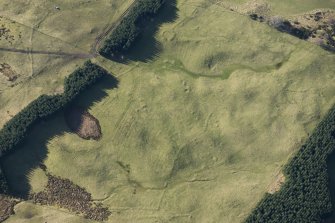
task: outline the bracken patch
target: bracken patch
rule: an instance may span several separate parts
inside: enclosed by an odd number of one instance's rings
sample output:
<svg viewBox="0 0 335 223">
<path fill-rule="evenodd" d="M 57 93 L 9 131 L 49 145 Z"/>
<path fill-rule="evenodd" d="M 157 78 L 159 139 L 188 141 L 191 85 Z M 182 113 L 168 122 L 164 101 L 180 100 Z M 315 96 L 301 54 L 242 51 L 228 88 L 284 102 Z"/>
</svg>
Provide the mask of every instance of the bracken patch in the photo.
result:
<svg viewBox="0 0 335 223">
<path fill-rule="evenodd" d="M 101 138 L 102 134 L 100 125 L 98 120 L 92 115 L 88 112 L 82 108 L 78 107 L 73 107 L 69 109 L 68 109 L 65 115 L 65 118 L 68 125 L 70 129 L 74 132 L 80 137 L 87 140 L 91 139 L 98 140 Z"/>
<path fill-rule="evenodd" d="M 8 197 L 4 195 L 0 195 L 0 222 L 2 222 L 4 221 L 12 215 L 15 214 L 14 211 L 14 207 L 18 202 L 18 201 Z"/>
<path fill-rule="evenodd" d="M 0 74 L 4 75 L 7 79 L 9 81 L 15 81 L 17 79 L 18 75 L 16 73 L 9 64 L 5 63 L 0 63 Z"/>
<path fill-rule="evenodd" d="M 54 176 L 48 174 L 48 182 L 46 188 L 41 192 L 30 195 L 33 202 L 38 204 L 45 205 L 55 205 L 60 207 L 65 208 L 75 213 L 84 215 L 84 217 L 92 220 L 101 221 L 107 220 L 111 213 L 108 208 L 102 207 L 102 203 L 94 203 L 92 200 L 91 194 L 89 193 L 83 188 L 76 185 L 69 180 Z"/>
</svg>

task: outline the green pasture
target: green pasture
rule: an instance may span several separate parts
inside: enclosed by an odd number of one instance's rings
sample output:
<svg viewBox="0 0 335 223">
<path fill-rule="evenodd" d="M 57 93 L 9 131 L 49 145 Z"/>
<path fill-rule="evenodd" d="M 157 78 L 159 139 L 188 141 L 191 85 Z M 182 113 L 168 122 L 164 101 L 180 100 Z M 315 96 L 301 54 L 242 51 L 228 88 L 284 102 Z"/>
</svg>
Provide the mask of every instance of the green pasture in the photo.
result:
<svg viewBox="0 0 335 223">
<path fill-rule="evenodd" d="M 0 47 L 26 50 L 89 54 L 96 37 L 120 16 L 132 1 L 131 0 L 123 1 L 115 0 L 70 2 L 65 0 L 61 1 L 31 1 L 5 0 L 0 3 L 2 9 L 0 15 L 0 26 L 3 25 L 11 30 L 11 35 L 14 35 L 15 40 L 11 44 L 3 38 L 0 39 Z M 66 57 L 54 55 L 13 53 L 4 51 L 0 51 L 0 63 L 8 63 L 15 71 L 19 76 L 15 82 L 9 82 L 0 74 L 0 127 L 14 115 L 30 102 L 42 94 L 54 94 L 62 91 L 63 78 L 68 75 L 78 66 L 83 63 L 86 59 L 76 59 L 72 57 Z M 60 10 L 55 9 L 56 6 L 60 7 Z"/>
<path fill-rule="evenodd" d="M 29 202 L 23 202 L 16 205 L 14 210 L 15 214 L 9 219 L 4 222 L 9 223 L 17 223 L 36 222 L 40 222 L 57 223 L 61 222 L 66 223 L 96 223 L 93 221 L 89 221 L 81 217 L 68 212 L 67 210 L 63 210 L 56 207 L 52 207 L 42 206 L 36 205 Z"/>
<path fill-rule="evenodd" d="M 296 14 L 301 14 L 317 9 L 335 9 L 335 1 L 333 0 L 320 1 L 316 0 L 285 0 L 281 1 L 273 0 L 223 0 L 215 1 L 213 0 L 213 2 L 219 2 L 230 3 L 238 5 L 246 4 L 247 3 L 264 4 L 264 3 L 269 5 L 272 13 L 273 14 L 275 15 L 288 16 Z"/>
<path fill-rule="evenodd" d="M 113 212 L 107 222 L 172 222 L 176 223 L 195 222 L 222 222 L 229 223 L 242 222 L 264 195 L 282 168 L 302 144 L 335 101 L 335 56 L 312 44 L 275 30 L 262 23 L 254 22 L 246 16 L 236 14 L 206 0 L 178 0 L 175 15 L 163 14 L 159 19 L 166 21 L 156 30 L 152 30 L 155 38 L 146 38 L 145 34 L 132 49 L 131 60 L 123 65 L 100 57 L 93 60 L 116 76 L 120 82 L 117 89 L 108 89 L 108 83 L 99 83 L 82 95 L 75 104 L 87 108 L 100 122 L 103 135 L 101 141 L 86 141 L 69 132 L 62 113 L 36 126 L 22 146 L 15 152 L 5 157 L 0 161 L 14 193 L 21 194 L 40 191 L 45 183 L 45 177 L 38 164 L 44 163 L 50 173 L 70 180 L 89 191 L 95 200 L 101 202 Z M 60 70 L 58 76 L 42 75 L 23 84 L 0 95 L 0 102 L 5 101 L 14 108 L 13 97 L 27 103 L 32 96 L 61 86 L 63 78 L 76 64 L 70 62 L 67 67 Z M 53 219 L 49 222 L 83 222 L 83 220 L 61 211 L 24 202 L 16 206 L 17 212 L 7 222 L 27 222 L 29 211 L 34 210 L 33 219 Z M 318 2 L 310 0 L 304 4 L 297 1 L 270 2 L 278 13 L 299 13 L 316 8 L 332 7 L 331 1 Z M 93 39 L 93 35 L 81 40 L 75 36 L 86 37 L 85 30 L 75 31 L 70 35 L 49 31 L 54 35 L 88 50 L 88 41 Z M 45 22 L 40 25 L 42 30 L 51 30 L 52 26 Z M 72 8 L 75 3 L 59 3 L 62 8 Z M 85 23 L 84 27 L 92 27 L 82 18 L 77 20 Z M 97 14 L 101 24 L 106 20 Z M 303 4 L 299 12 L 294 6 Z M 15 11 L 7 10 L 6 14 L 11 15 Z M 91 0 L 91 4 L 101 5 Z M 20 16 L 35 12 L 29 11 Z"/>
</svg>

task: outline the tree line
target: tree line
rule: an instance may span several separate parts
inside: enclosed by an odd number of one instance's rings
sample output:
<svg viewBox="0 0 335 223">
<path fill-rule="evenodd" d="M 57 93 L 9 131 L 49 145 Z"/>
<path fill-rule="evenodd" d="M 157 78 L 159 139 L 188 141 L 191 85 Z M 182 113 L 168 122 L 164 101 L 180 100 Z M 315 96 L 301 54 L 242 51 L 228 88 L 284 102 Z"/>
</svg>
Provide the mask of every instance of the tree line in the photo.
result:
<svg viewBox="0 0 335 223">
<path fill-rule="evenodd" d="M 6 123 L 0 131 L 0 155 L 3 155 L 11 151 L 24 139 L 32 125 L 38 121 L 47 117 L 64 108 L 82 92 L 97 81 L 103 76 L 109 74 L 104 69 L 88 61 L 86 61 L 83 67 L 77 69 L 66 78 L 64 82 L 64 93 L 55 95 L 42 95 L 32 102 Z M 1 172 L 0 174 L 0 193 L 6 193 L 8 189 L 5 178 Z"/>
<path fill-rule="evenodd" d="M 99 53 L 104 56 L 109 57 L 114 56 L 129 49 L 131 45 L 140 34 L 142 32 L 138 26 L 140 19 L 156 14 L 163 4 L 164 0 L 137 0 L 130 10 L 121 21 L 117 27 L 113 29 L 113 30 L 109 36 L 105 41 L 103 45 L 99 50 Z"/>
<path fill-rule="evenodd" d="M 246 223 L 280 223 L 303 222 L 321 222 L 322 218 L 333 211 L 329 186 L 329 178 L 327 170 L 327 157 L 332 153 L 335 148 L 335 105 L 328 114 L 318 126 L 314 132 L 300 149 L 296 155 L 285 168 L 284 172 L 288 180 L 282 187 L 280 191 L 272 195 L 268 194 L 264 197 L 248 218 L 246 219 Z"/>
</svg>

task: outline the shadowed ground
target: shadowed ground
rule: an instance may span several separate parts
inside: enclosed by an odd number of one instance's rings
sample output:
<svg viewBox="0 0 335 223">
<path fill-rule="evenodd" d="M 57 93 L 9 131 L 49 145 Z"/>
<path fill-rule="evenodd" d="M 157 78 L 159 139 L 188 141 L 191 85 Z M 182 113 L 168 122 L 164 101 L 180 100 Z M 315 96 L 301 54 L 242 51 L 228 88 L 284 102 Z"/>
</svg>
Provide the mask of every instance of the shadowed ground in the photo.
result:
<svg viewBox="0 0 335 223">
<path fill-rule="evenodd" d="M 42 164 L 48 153 L 47 145 L 49 140 L 55 137 L 62 135 L 66 132 L 72 131 L 68 128 L 64 119 L 63 111 L 56 114 L 44 121 L 42 121 L 34 126 L 26 138 L 26 140 L 16 149 L 11 153 L 2 158 L 1 159 L 1 165 L 8 182 L 12 195 L 24 198 L 27 198 L 31 189 L 29 181 L 29 175 L 32 169 L 38 168 L 45 169 L 45 166 Z M 86 103 L 80 103 L 80 106 L 85 109 L 88 109 L 95 103 L 102 100 L 106 95 L 105 90 L 115 88 L 118 86 L 118 81 L 112 76 L 106 76 L 91 88 L 82 94 L 72 103 L 75 105 L 84 99 Z M 30 147 L 25 147 L 25 145 L 33 145 Z"/>
<path fill-rule="evenodd" d="M 139 29 L 141 30 L 141 34 L 133 44 L 129 50 L 122 55 L 117 55 L 113 57 L 109 57 L 109 59 L 122 63 L 127 63 L 131 61 L 149 62 L 155 59 L 162 51 L 162 45 L 155 37 L 160 28 L 163 24 L 170 23 L 174 22 L 178 17 L 178 10 L 176 6 L 176 0 L 167 0 L 162 7 L 155 16 L 151 18 L 149 17 L 137 21 Z"/>
</svg>

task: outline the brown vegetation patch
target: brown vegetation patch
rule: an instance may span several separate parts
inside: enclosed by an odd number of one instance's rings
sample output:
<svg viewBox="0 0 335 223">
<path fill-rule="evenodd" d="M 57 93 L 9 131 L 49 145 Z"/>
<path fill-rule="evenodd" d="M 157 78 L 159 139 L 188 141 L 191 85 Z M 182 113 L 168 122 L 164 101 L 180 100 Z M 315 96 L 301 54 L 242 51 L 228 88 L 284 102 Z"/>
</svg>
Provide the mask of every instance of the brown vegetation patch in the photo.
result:
<svg viewBox="0 0 335 223">
<path fill-rule="evenodd" d="M 274 182 L 270 184 L 268 191 L 268 193 L 273 194 L 279 191 L 281 187 L 285 182 L 285 177 L 283 173 L 279 173 L 276 177 L 276 178 Z"/>
<path fill-rule="evenodd" d="M 80 137 L 84 139 L 91 139 L 98 140 L 102 137 L 101 128 L 99 122 L 95 117 L 85 110 L 81 108 L 77 107 L 73 107 L 73 108 L 68 109 L 65 115 L 66 121 L 70 129 L 74 132 Z"/>
<path fill-rule="evenodd" d="M 12 215 L 15 214 L 14 211 L 14 207 L 18 202 L 18 201 L 8 197 L 4 195 L 0 195 L 0 222 L 2 222 L 4 221 Z"/>
<path fill-rule="evenodd" d="M 8 81 L 14 81 L 16 80 L 18 76 L 17 74 L 12 68 L 9 64 L 5 63 L 0 63 L 0 74 L 5 76 L 5 78 L 6 76 Z"/>
<path fill-rule="evenodd" d="M 279 16 L 267 17 L 261 16 L 257 14 L 251 14 L 250 17 L 255 20 L 260 20 L 259 18 L 261 17 L 268 22 L 269 25 L 281 31 L 286 32 L 299 38 L 309 41 L 318 45 L 322 47 L 327 50 L 335 52 L 335 11 L 331 10 L 315 10 L 315 11 L 301 15 L 293 16 L 289 18 L 284 18 Z"/>
<path fill-rule="evenodd" d="M 317 44 L 329 50 L 335 51 L 335 11 L 329 10 L 319 10 L 300 16 L 295 17 L 297 18 L 292 19 L 291 23 L 295 25 L 294 26 L 306 29 L 310 31 L 310 34 L 308 40 Z"/>
<path fill-rule="evenodd" d="M 301 15 L 297 15 L 284 18 L 278 15 L 271 15 L 271 7 L 268 3 L 261 0 L 252 0 L 242 4 L 236 4 L 223 1 L 216 3 L 228 10 L 236 12 L 240 14 L 247 15 L 253 20 L 261 22 L 267 22 L 271 26 L 280 31 L 285 32 L 304 40 L 309 41 L 329 51 L 335 52 L 335 11 L 330 9 L 318 9 Z"/>
<path fill-rule="evenodd" d="M 48 182 L 46 188 L 41 192 L 31 195 L 31 197 L 34 203 L 45 205 L 55 205 L 60 207 L 65 208 L 77 214 L 82 214 L 86 218 L 97 221 L 102 221 L 107 220 L 111 213 L 108 208 L 102 207 L 102 203 L 94 203 L 92 200 L 91 194 L 84 189 L 73 183 L 69 180 L 58 177 L 53 176 L 48 174 Z"/>
<path fill-rule="evenodd" d="M 12 45 L 12 44 L 15 39 L 14 35 L 12 33 L 11 35 L 11 30 L 4 25 L 6 24 L 1 24 L 0 29 L 0 41 L 3 40 L 7 41 L 8 43 Z M 5 22 L 9 22 L 6 20 L 1 16 L 0 17 L 0 23 L 3 20 L 5 20 Z M 20 39 L 21 37 L 21 33 L 19 37 Z"/>
</svg>

